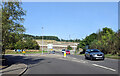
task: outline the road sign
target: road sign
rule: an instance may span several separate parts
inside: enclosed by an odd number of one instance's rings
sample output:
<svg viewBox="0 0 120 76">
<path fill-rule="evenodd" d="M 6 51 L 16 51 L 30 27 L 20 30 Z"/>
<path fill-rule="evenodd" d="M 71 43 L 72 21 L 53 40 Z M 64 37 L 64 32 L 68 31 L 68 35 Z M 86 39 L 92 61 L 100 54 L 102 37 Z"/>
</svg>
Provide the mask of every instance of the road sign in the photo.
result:
<svg viewBox="0 0 120 76">
<path fill-rule="evenodd" d="M 24 50 L 22 53 L 26 53 Z"/>
<path fill-rule="evenodd" d="M 18 49 L 16 50 L 19 52 L 22 50 Z"/>
<path fill-rule="evenodd" d="M 47 47 L 48 49 L 52 49 L 53 48 L 53 44 L 48 44 Z"/>
<path fill-rule="evenodd" d="M 21 52 L 25 55 L 26 51 L 25 53 L 25 50 Z"/>
</svg>

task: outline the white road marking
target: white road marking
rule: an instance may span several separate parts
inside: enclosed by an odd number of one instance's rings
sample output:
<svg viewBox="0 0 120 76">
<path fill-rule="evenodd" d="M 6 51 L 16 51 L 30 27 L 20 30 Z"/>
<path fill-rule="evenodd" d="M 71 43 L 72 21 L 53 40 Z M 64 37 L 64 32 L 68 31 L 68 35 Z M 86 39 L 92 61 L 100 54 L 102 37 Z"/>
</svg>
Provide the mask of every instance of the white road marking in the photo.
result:
<svg viewBox="0 0 120 76">
<path fill-rule="evenodd" d="M 64 59 L 62 58 L 57 58 L 60 59 Z"/>
<path fill-rule="evenodd" d="M 70 60 L 73 61 L 81 63 L 86 63 L 86 61 L 80 60 Z"/>
<path fill-rule="evenodd" d="M 95 64 L 91 64 L 93 65 L 101 68 L 107 69 L 113 71 L 117 71 L 114 69 L 103 66 Z"/>
<path fill-rule="evenodd" d="M 66 60 L 68 59 L 61 58 L 57 58 L 62 60 Z"/>
<path fill-rule="evenodd" d="M 75 59 L 77 58 L 72 58 Z"/>
</svg>

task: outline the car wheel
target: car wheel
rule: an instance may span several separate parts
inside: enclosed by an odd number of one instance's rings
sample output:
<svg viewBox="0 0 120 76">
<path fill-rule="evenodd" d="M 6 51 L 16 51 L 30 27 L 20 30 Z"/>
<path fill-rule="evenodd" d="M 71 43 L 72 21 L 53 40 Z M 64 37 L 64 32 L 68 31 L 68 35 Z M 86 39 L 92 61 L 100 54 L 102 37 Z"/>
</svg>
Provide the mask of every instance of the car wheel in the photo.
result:
<svg viewBox="0 0 120 76">
<path fill-rule="evenodd" d="M 85 54 L 85 59 L 88 59 L 86 56 Z"/>
<path fill-rule="evenodd" d="M 91 55 L 90 58 L 91 62 L 93 59 Z"/>
<path fill-rule="evenodd" d="M 101 59 L 104 60 L 104 59 L 105 58 Z"/>
<path fill-rule="evenodd" d="M 93 59 L 91 56 L 90 60 L 92 61 Z"/>
</svg>

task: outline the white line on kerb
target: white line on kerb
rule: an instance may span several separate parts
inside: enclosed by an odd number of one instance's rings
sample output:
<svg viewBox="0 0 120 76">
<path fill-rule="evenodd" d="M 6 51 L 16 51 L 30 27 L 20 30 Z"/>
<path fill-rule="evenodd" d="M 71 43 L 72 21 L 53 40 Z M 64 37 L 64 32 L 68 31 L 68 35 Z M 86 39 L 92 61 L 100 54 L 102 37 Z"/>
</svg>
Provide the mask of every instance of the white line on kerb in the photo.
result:
<svg viewBox="0 0 120 76">
<path fill-rule="evenodd" d="M 113 71 L 117 71 L 115 70 L 114 69 L 103 66 L 95 64 L 92 64 L 92 65 L 100 67 L 106 69 Z"/>
</svg>

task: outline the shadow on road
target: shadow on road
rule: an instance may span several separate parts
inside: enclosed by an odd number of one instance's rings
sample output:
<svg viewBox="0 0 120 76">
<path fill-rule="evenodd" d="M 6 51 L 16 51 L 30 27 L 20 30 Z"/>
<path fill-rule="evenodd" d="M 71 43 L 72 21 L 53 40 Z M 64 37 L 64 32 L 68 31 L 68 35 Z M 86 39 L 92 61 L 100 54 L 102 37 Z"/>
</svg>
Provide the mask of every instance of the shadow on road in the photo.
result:
<svg viewBox="0 0 120 76">
<path fill-rule="evenodd" d="M 37 58 L 24 56 L 19 56 L 9 55 L 5 55 L 6 60 L 7 58 L 6 62 L 2 62 L 2 65 L 6 66 L 4 65 L 10 66 L 14 64 L 17 64 L 22 63 L 28 65 L 32 64 L 36 64 L 41 61 L 46 59 L 41 58 Z"/>
</svg>

